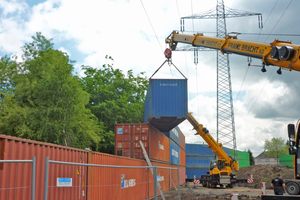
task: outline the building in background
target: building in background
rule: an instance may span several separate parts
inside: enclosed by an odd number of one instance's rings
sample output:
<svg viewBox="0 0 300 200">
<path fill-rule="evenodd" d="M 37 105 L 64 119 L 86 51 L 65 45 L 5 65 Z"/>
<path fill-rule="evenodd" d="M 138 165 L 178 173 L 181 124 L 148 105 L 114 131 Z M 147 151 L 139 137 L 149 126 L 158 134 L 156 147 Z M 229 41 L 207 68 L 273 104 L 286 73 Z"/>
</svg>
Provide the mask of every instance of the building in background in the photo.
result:
<svg viewBox="0 0 300 200">
<path fill-rule="evenodd" d="M 255 159 L 255 165 L 265 165 L 269 164 L 273 165 L 277 165 L 277 161 L 276 157 L 272 157 L 268 156 L 266 151 L 264 151 L 256 157 L 255 157 L 254 161 Z"/>
</svg>

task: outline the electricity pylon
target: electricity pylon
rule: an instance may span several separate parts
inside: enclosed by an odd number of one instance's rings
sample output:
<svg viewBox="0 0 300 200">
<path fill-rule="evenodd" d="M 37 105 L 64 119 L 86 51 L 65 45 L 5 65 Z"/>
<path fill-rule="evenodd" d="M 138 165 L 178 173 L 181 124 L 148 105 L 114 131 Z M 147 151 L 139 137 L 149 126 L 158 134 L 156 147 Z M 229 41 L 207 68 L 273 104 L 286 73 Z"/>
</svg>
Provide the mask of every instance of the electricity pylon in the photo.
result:
<svg viewBox="0 0 300 200">
<path fill-rule="evenodd" d="M 220 51 L 217 51 L 217 107 L 217 142 L 223 144 L 223 146 L 230 148 L 236 151 L 236 138 L 234 116 L 234 112 L 232 96 L 231 76 L 230 71 L 229 58 L 228 54 L 224 54 Z M 181 32 L 185 32 L 185 26 L 184 24 L 185 20 L 190 19 L 194 20 L 197 19 L 216 19 L 217 30 L 216 37 L 223 38 L 227 35 L 226 24 L 226 18 L 242 17 L 249 16 L 258 16 L 259 28 L 263 28 L 262 19 L 261 13 L 254 13 L 245 11 L 241 11 L 229 8 L 224 6 L 224 0 L 217 0 L 217 4 L 216 9 L 211 9 L 203 13 L 192 15 L 193 16 L 182 17 L 180 21 Z M 178 48 L 177 51 L 194 51 L 194 63 L 198 65 L 198 51 L 216 51 L 208 48 L 199 47 L 183 46 L 185 47 Z"/>
</svg>

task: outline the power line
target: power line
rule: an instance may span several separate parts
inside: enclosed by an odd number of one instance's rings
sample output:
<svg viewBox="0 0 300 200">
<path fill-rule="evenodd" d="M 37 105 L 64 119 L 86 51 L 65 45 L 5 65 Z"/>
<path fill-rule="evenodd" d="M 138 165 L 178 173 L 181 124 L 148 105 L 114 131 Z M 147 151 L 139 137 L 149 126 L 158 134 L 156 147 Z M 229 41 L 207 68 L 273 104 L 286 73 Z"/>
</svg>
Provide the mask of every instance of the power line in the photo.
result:
<svg viewBox="0 0 300 200">
<path fill-rule="evenodd" d="M 294 34 L 280 33 L 276 33 L 272 34 L 268 33 L 270 34 L 264 33 L 250 33 L 242 32 L 238 32 L 239 34 L 244 35 L 255 35 L 253 36 L 259 35 L 263 35 L 278 36 L 292 36 L 299 37 L 300 35 L 300 34 Z M 205 33 L 216 34 L 216 32 L 202 31 L 200 32 L 204 34 Z M 187 32 L 191 32 L 193 31 L 184 31 Z M 196 31 L 195 31 L 194 32 L 198 32 Z"/>
<path fill-rule="evenodd" d="M 286 7 L 284 11 L 278 20 L 270 33 L 274 32 L 273 31 L 276 27 L 281 19 L 285 13 L 287 9 L 290 5 L 292 1 L 293 0 L 291 0 L 287 7 Z M 264 40 L 266 41 L 269 37 L 269 36 Z"/>
<path fill-rule="evenodd" d="M 245 73 L 240 89 L 237 95 L 236 100 L 238 100 L 239 96 L 240 93 L 245 80 L 248 73 L 249 67 L 250 67 L 249 65 Z M 265 22 L 263 23 L 266 24 L 270 16 L 278 2 L 278 0 L 277 0 L 269 14 Z M 261 26 L 260 31 L 258 34 L 257 40 L 255 41 L 259 41 L 258 40 L 261 35 L 266 35 L 261 33 L 262 29 L 262 28 Z M 243 33 L 243 35 L 256 35 L 256 33 Z M 268 35 L 270 35 L 269 33 Z"/>
<path fill-rule="evenodd" d="M 150 19 L 145 8 L 143 3 L 142 0 L 140 0 L 141 3 L 146 15 L 151 26 L 157 40 L 162 51 L 163 53 L 163 49 L 160 43 L 156 33 Z"/>
<path fill-rule="evenodd" d="M 278 0 L 277 0 L 269 14 L 265 22 L 263 23 L 266 24 L 270 16 L 278 2 Z M 258 41 L 260 35 L 263 35 L 261 33 L 262 29 L 260 29 L 260 32 L 258 36 L 257 41 Z"/>
<path fill-rule="evenodd" d="M 268 78 L 262 88 L 259 94 L 252 105 L 248 113 L 244 119 L 246 118 L 254 106 L 257 100 L 261 94 L 266 84 L 270 79 L 270 78 L 274 71 L 275 67 L 274 67 Z M 278 24 L 281 19 L 286 11 L 287 9 L 290 5 L 292 1 L 292 0 L 290 2 L 280 17 L 273 28 L 271 32 L 272 34 L 272 32 Z M 265 40 L 266 41 L 268 38 Z"/>
</svg>

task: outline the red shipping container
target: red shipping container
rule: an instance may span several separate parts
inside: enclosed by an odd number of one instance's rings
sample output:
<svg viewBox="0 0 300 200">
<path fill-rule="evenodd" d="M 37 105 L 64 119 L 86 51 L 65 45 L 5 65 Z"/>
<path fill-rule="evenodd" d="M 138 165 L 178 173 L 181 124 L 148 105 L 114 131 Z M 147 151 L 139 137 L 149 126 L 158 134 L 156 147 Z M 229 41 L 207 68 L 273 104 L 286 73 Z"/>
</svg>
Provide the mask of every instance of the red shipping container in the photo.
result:
<svg viewBox="0 0 300 200">
<path fill-rule="evenodd" d="M 185 166 L 171 165 L 170 164 L 170 168 L 178 168 L 179 170 L 179 181 L 180 185 L 184 184 L 186 181 L 186 168 Z M 178 187 L 178 174 L 177 170 L 172 170 L 174 169 L 170 170 L 170 189 L 173 189 L 175 186 Z"/>
<path fill-rule="evenodd" d="M 83 163 L 87 163 L 87 156 L 88 151 L 52 144 L 40 142 L 3 135 L 0 135 L 0 160 L 30 160 L 34 157 L 36 157 L 36 176 L 35 199 L 43 199 L 45 168 L 45 157 L 49 157 L 50 160 Z M 85 174 L 85 168 L 80 166 L 52 164 L 50 162 L 49 167 L 48 196 L 48 200 L 63 200 L 68 199 L 81 200 L 85 200 L 86 187 L 85 184 L 87 178 Z M 4 163 L 0 165 L 0 199 L 12 199 L 16 200 L 31 199 L 31 163 Z M 57 187 L 57 178 L 72 178 L 72 187 Z"/>
<path fill-rule="evenodd" d="M 186 166 L 186 151 L 181 148 L 180 149 L 180 165 L 182 166 Z"/>
<path fill-rule="evenodd" d="M 158 181 L 162 189 L 162 192 L 169 191 L 170 187 L 170 183 L 169 185 L 170 179 L 170 169 L 164 169 L 171 167 L 167 164 L 160 163 L 156 162 L 152 162 L 152 165 L 156 165 L 159 167 L 166 167 L 164 168 L 157 168 L 157 173 Z M 149 189 L 151 199 L 153 196 L 154 198 L 154 181 L 151 171 L 151 176 L 149 176 Z M 158 189 L 157 190 L 157 194 L 160 195 L 160 193 Z"/>
<path fill-rule="evenodd" d="M 105 200 L 109 199 L 120 200 L 134 200 L 149 199 L 149 173 L 152 177 L 151 171 L 147 168 L 123 168 L 101 167 L 88 167 L 88 187 L 87 200 Z M 146 161 L 142 160 L 123 157 L 101 153 L 93 152 L 89 152 L 89 164 L 109 165 L 126 166 L 147 166 Z"/>
<path fill-rule="evenodd" d="M 166 162 L 170 162 L 170 143 L 169 138 L 162 133 L 150 124 L 146 123 L 134 123 L 130 124 L 115 124 L 115 143 L 116 155 L 140 159 L 144 159 L 143 153 L 139 141 L 141 140 L 143 143 L 147 153 L 150 159 L 152 159 Z"/>
</svg>

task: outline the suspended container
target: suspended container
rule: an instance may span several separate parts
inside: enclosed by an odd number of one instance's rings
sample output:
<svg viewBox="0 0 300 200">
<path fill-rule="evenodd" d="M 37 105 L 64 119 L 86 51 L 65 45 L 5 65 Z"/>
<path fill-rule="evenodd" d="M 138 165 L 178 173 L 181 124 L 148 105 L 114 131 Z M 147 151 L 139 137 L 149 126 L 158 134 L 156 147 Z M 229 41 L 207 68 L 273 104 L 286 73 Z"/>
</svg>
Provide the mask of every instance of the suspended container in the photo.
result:
<svg viewBox="0 0 300 200">
<path fill-rule="evenodd" d="M 188 114 L 187 89 L 187 79 L 169 59 L 162 64 L 150 78 L 145 102 L 144 107 L 144 122 L 149 122 L 162 132 L 168 132 L 179 124 L 187 118 Z M 166 62 L 173 65 L 184 78 L 185 79 L 154 79 L 152 78 L 158 71 Z"/>
</svg>

